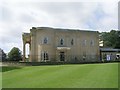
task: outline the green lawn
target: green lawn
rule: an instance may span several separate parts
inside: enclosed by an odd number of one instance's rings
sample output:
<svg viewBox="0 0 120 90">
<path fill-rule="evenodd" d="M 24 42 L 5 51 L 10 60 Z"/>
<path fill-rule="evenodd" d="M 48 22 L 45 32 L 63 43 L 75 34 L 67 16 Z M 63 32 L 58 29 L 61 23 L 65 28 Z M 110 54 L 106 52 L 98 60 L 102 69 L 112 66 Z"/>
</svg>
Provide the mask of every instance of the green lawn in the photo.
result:
<svg viewBox="0 0 120 90">
<path fill-rule="evenodd" d="M 75 64 L 69 65 L 57 65 L 39 66 L 35 66 L 17 67 L 12 67 L 6 68 L 8 67 L 3 68 L 2 77 L 2 84 L 3 88 L 118 88 L 118 63 L 110 63 L 106 64 L 81 64 L 73 65 Z"/>
<path fill-rule="evenodd" d="M 2 73 L 1 70 L 2 72 L 2 67 L 0 65 L 0 90 L 2 90 Z"/>
</svg>

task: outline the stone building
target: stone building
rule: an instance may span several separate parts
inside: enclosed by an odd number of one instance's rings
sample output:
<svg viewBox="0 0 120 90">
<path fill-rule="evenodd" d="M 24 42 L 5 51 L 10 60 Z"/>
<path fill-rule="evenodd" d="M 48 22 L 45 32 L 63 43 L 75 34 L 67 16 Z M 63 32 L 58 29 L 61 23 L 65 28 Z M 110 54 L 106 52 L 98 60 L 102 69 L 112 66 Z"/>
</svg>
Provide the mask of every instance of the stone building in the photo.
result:
<svg viewBox="0 0 120 90">
<path fill-rule="evenodd" d="M 99 35 L 97 31 L 80 30 L 74 29 L 61 29 L 57 28 L 43 27 L 32 27 L 32 29 L 30 29 L 30 33 L 23 33 L 22 38 L 23 36 L 23 61 L 27 61 L 25 59 L 26 47 L 26 43 L 28 43 L 30 47 L 29 48 L 30 54 L 29 58 L 29 62 L 50 62 L 48 61 L 55 62 L 94 62 L 99 61 L 99 54 L 100 56 L 99 47 Z"/>
<path fill-rule="evenodd" d="M 102 61 L 120 61 L 120 49 L 108 48 L 100 48 L 100 57 Z"/>
</svg>

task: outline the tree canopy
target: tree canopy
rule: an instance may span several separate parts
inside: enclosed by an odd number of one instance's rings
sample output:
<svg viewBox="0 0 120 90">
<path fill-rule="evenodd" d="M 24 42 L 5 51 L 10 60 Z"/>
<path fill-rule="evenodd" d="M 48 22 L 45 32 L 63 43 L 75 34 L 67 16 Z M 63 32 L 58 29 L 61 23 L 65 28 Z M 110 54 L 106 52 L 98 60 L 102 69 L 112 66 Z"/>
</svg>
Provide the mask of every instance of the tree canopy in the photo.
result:
<svg viewBox="0 0 120 90">
<path fill-rule="evenodd" d="M 120 31 L 112 30 L 109 32 L 104 32 L 100 33 L 100 40 L 103 40 L 104 47 L 109 47 L 116 48 L 120 48 Z"/>
<path fill-rule="evenodd" d="M 20 52 L 19 48 L 15 47 L 14 46 L 8 54 L 8 59 L 12 61 L 18 61 L 22 59 L 21 54 L 21 50 Z"/>
<path fill-rule="evenodd" d="M 6 61 L 6 53 L 1 49 L 0 48 L 1 54 L 0 60 L 4 61 L 5 59 Z"/>
</svg>

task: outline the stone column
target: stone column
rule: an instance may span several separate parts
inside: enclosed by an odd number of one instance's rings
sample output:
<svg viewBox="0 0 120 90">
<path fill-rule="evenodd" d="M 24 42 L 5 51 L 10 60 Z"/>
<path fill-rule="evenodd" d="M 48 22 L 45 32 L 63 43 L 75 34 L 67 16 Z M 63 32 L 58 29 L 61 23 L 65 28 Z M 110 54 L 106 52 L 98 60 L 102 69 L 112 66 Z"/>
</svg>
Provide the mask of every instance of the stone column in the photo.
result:
<svg viewBox="0 0 120 90">
<path fill-rule="evenodd" d="M 35 35 L 35 31 L 32 31 L 31 36 L 31 61 L 35 62 L 36 58 L 35 54 L 36 56 L 36 46 L 35 48 L 36 42 Z"/>
<path fill-rule="evenodd" d="M 25 42 L 23 42 L 23 60 L 25 63 Z"/>
</svg>

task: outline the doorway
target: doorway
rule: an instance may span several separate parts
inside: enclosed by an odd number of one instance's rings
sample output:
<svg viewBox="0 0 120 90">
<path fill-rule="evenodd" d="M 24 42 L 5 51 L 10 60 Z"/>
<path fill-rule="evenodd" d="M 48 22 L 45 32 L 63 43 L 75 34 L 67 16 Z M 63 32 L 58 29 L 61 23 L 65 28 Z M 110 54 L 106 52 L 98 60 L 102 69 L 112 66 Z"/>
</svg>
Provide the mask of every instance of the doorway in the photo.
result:
<svg viewBox="0 0 120 90">
<path fill-rule="evenodd" d="M 60 52 L 60 61 L 65 61 L 65 53 L 64 52 Z"/>
</svg>

